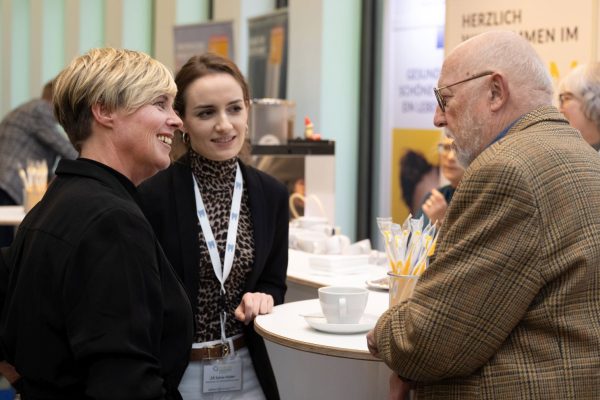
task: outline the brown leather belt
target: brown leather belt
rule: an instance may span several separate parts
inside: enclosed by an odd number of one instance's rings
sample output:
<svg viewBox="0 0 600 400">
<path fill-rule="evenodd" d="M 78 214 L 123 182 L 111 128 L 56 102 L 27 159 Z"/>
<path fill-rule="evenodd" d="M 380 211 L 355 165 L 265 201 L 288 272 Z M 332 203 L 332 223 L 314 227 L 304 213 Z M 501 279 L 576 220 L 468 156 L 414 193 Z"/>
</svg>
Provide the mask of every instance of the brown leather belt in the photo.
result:
<svg viewBox="0 0 600 400">
<path fill-rule="evenodd" d="M 218 359 L 225 357 L 231 353 L 229 346 L 229 343 L 219 343 L 209 347 L 199 348 L 191 348 L 190 361 L 200 361 Z M 232 340 L 233 345 L 233 349 L 236 351 L 246 346 L 246 344 L 244 336 L 240 336 Z"/>
</svg>

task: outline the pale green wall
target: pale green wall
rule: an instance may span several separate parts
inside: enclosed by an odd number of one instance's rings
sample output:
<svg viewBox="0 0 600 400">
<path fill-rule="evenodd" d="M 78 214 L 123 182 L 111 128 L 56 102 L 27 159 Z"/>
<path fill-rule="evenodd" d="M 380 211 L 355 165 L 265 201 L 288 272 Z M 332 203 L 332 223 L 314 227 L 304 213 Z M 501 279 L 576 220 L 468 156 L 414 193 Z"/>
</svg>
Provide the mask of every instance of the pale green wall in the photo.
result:
<svg viewBox="0 0 600 400">
<path fill-rule="evenodd" d="M 123 35 L 122 47 L 147 53 L 152 55 L 152 25 L 153 21 L 152 2 L 147 0 L 128 0 L 123 2 L 123 25 L 122 29 Z"/>
<path fill-rule="evenodd" d="M 65 31 L 65 4 L 63 0 L 43 0 L 43 7 L 42 20 L 41 57 L 42 61 L 41 66 L 41 77 L 40 82 L 43 84 L 56 76 L 64 66 L 64 61 L 65 47 L 64 43 Z"/>
<path fill-rule="evenodd" d="M 336 225 L 342 226 L 344 233 L 355 239 L 356 233 L 357 179 L 358 169 L 358 125 L 360 68 L 361 0 L 324 0 L 323 11 L 321 103 L 321 112 L 322 132 L 329 138 L 335 140 L 336 152 Z"/>
<path fill-rule="evenodd" d="M 38 94 L 44 82 L 56 75 L 73 57 L 95 47 L 110 45 L 144 51 L 167 63 L 173 62 L 170 47 L 173 25 L 208 21 L 209 0 L 0 0 L 0 77 L 0 119 L 11 109 Z M 314 116 L 324 137 L 336 141 L 336 222 L 351 238 L 355 239 L 359 85 L 361 0 L 293 0 L 297 11 L 302 14 L 304 8 L 310 8 L 309 23 L 301 25 L 297 45 L 302 48 L 301 41 L 308 37 L 318 44 L 320 55 L 305 53 L 296 59 L 299 63 L 317 61 L 318 83 L 314 88 L 311 76 L 293 70 L 288 79 L 302 79 L 302 91 L 297 93 L 298 111 Z M 243 0 L 228 0 L 239 8 L 237 14 L 243 16 L 266 12 L 252 8 L 260 4 L 262 8 L 267 1 Z M 154 15 L 158 3 L 165 14 Z M 41 21 L 31 21 L 33 5 L 35 13 Z M 246 37 L 237 37 L 236 43 L 245 43 Z M 245 65 L 248 60 L 236 60 L 240 65 Z M 243 29 L 238 29 L 239 35 L 248 35 Z M 218 12 L 222 0 L 215 7 Z M 39 66 L 31 60 L 38 60 Z"/>
<path fill-rule="evenodd" d="M 11 19 L 12 22 L 11 26 L 12 30 L 10 38 L 10 62 L 9 62 L 11 74 L 9 89 L 10 93 L 10 100 L 9 107 L 14 107 L 28 100 L 30 91 L 29 82 L 30 55 L 29 48 L 26 44 L 30 42 L 30 0 L 19 0 L 12 2 Z"/>
<path fill-rule="evenodd" d="M 342 233 L 356 240 L 356 223 L 358 152 L 358 120 L 360 77 L 360 52 L 361 0 L 289 0 L 290 22 L 289 75 L 287 87 L 290 99 L 296 101 L 297 120 L 296 125 L 296 132 L 303 132 L 303 116 L 310 116 L 317 132 L 321 133 L 323 139 L 335 140 L 335 209 L 334 224 L 341 227 Z"/>
<path fill-rule="evenodd" d="M 82 26 L 86 28 L 80 30 L 79 43 L 78 49 L 80 55 L 93 48 L 98 48 L 104 46 L 104 33 L 105 5 L 103 0 L 88 0 L 81 2 L 79 15 L 81 27 Z"/>
<path fill-rule="evenodd" d="M 2 0 L 0 0 L 0 118 L 4 114 L 3 111 L 4 107 L 3 106 L 4 92 L 5 94 L 4 81 L 5 74 L 4 72 L 5 66 L 5 62 L 3 56 L 5 53 L 5 46 L 4 39 L 5 41 L 4 30 L 2 27 L 5 23 L 3 17 L 5 17 L 3 9 L 4 5 Z"/>
<path fill-rule="evenodd" d="M 181 25 L 204 22 L 209 20 L 209 0 L 177 0 L 176 9 L 176 24 Z"/>
<path fill-rule="evenodd" d="M 91 49 L 107 45 L 107 32 L 121 31 L 115 40 L 114 34 L 110 39 L 112 45 L 143 51 L 153 55 L 154 51 L 155 1 L 168 2 L 176 11 L 176 24 L 186 24 L 208 21 L 210 0 L 0 0 L 0 118 L 13 108 L 39 94 L 43 84 L 52 78 L 74 57 Z M 112 12 L 109 17 L 106 11 L 108 7 Z"/>
</svg>

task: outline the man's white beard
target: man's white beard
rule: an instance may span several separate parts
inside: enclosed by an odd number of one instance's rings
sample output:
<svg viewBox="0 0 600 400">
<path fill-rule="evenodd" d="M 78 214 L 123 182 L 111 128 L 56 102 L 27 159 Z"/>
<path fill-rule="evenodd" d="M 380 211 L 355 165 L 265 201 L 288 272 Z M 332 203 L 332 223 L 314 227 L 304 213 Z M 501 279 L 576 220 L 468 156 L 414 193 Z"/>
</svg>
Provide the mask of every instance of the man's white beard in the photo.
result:
<svg viewBox="0 0 600 400">
<path fill-rule="evenodd" d="M 480 118 L 475 118 L 470 105 L 466 105 L 462 120 L 458 127 L 458 134 L 445 127 L 446 135 L 454 139 L 454 147 L 457 160 L 465 170 L 470 164 L 481 152 L 481 144 L 483 139 L 484 127 L 488 124 Z"/>
</svg>

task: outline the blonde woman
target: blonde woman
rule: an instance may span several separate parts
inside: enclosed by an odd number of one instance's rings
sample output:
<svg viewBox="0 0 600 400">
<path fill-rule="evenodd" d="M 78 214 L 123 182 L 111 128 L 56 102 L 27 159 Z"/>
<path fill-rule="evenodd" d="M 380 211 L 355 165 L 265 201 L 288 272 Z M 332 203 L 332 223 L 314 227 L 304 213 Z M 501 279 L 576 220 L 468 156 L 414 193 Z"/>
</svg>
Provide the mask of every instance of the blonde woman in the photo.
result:
<svg viewBox="0 0 600 400">
<path fill-rule="evenodd" d="M 73 61 L 57 78 L 53 102 L 56 115 L 80 155 L 77 160 L 61 160 L 56 171 L 56 178 L 39 204 L 30 211 L 20 226 L 7 258 L 11 276 L 0 333 L 2 350 L 21 378 L 15 384 L 20 387 L 24 399 L 180 399 L 177 388 L 188 361 L 192 332 L 192 312 L 185 291 L 162 251 L 150 225 L 137 204 L 137 185 L 169 165 L 170 140 L 183 123 L 172 108 L 177 88 L 170 73 L 162 64 L 140 52 L 105 48 L 93 50 Z"/>
</svg>

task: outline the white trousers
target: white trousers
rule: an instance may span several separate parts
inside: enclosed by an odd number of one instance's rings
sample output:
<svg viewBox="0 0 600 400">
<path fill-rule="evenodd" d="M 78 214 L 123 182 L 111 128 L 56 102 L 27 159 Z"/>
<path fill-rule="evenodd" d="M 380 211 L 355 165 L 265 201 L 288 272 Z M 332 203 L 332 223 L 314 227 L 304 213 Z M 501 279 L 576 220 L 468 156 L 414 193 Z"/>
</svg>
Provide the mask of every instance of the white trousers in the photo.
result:
<svg viewBox="0 0 600 400">
<path fill-rule="evenodd" d="M 242 371 L 242 390 L 238 391 L 234 391 L 211 393 L 203 393 L 202 388 L 204 366 L 209 364 L 209 361 L 190 361 L 179 386 L 179 390 L 184 400 L 236 400 L 240 399 L 249 400 L 264 400 L 265 397 L 256 375 L 248 349 L 245 347 L 236 351 L 236 355 L 243 360 Z"/>
</svg>

